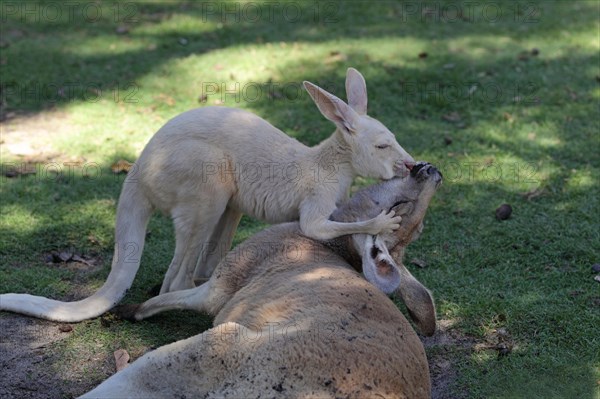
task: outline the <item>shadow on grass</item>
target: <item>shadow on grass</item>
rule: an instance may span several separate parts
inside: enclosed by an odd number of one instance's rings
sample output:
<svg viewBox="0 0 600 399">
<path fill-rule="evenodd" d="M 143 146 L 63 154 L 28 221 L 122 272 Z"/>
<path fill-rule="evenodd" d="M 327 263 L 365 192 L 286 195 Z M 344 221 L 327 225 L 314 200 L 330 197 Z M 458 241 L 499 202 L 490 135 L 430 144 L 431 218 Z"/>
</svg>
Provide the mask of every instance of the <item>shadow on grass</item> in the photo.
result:
<svg viewBox="0 0 600 399">
<path fill-rule="evenodd" d="M 414 38 L 424 41 L 424 51 L 430 46 L 427 42 L 474 36 L 479 38 L 500 36 L 522 39 L 538 36 L 561 35 L 567 28 L 571 34 L 589 29 L 595 22 L 596 7 L 588 1 L 567 5 L 557 2 L 530 2 L 524 4 L 498 0 L 492 3 L 450 4 L 447 8 L 438 3 L 431 7 L 425 3 L 413 2 L 407 4 L 386 2 L 332 2 L 321 3 L 291 2 L 274 6 L 274 2 L 254 2 L 250 5 L 238 2 L 164 3 L 133 2 L 74 6 L 72 2 L 9 4 L 3 8 L 3 78 L 1 82 L 4 114 L 14 110 L 39 110 L 79 102 L 97 101 L 99 90 L 132 99 L 139 88 L 137 81 L 145 75 L 161 71 L 161 66 L 170 61 L 226 48 L 255 44 L 290 42 L 320 43 L 369 38 Z M 556 21 L 577 21 L 577 25 L 562 25 Z M 173 18 L 184 18 L 182 22 L 172 22 Z M 260 17 L 254 17 L 254 7 L 259 13 Z M 482 34 L 481 26 L 486 26 L 486 32 Z"/>
</svg>

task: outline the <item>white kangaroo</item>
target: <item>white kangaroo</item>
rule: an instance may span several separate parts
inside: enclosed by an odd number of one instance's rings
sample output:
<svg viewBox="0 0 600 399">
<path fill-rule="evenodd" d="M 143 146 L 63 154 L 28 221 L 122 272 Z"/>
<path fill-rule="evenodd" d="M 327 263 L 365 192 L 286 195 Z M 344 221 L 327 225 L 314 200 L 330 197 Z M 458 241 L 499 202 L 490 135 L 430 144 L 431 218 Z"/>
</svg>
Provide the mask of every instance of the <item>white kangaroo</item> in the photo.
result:
<svg viewBox="0 0 600 399">
<path fill-rule="evenodd" d="M 420 235 L 423 220 L 430 201 L 443 177 L 431 164 L 418 163 L 411 172 L 411 177 L 387 181 L 366 189 L 337 211 L 333 218 L 338 221 L 363 220 L 384 209 L 396 209 L 403 217 L 400 228 L 392 233 L 378 236 L 385 245 L 378 245 L 375 237 L 358 234 L 321 242 L 302 236 L 298 223 L 288 223 L 270 227 L 248 239 L 225 256 L 208 282 L 196 288 L 159 295 L 141 305 L 123 305 L 119 310 L 138 320 L 168 309 L 181 308 L 207 312 L 215 316 L 214 327 L 201 334 L 162 347 L 148 353 L 83 396 L 87 399 L 184 397 L 189 398 L 248 398 L 271 397 L 300 398 L 396 398 L 431 399 L 431 389 L 427 359 L 421 342 L 395 304 L 361 277 L 354 269 L 369 269 L 379 276 L 377 282 L 396 281 L 395 274 L 401 273 L 400 284 L 393 283 L 420 329 L 429 336 L 435 331 L 435 310 L 430 292 L 409 273 L 401 262 L 406 246 Z"/>
<path fill-rule="evenodd" d="M 63 302 L 25 294 L 0 294 L 0 309 L 63 322 L 75 322 L 99 316 L 119 302 L 131 285 L 139 267 L 147 223 L 155 208 L 172 217 L 175 226 L 176 246 L 174 256 L 166 273 L 160 292 L 165 293 L 195 287 L 194 281 L 207 279 L 231 245 L 234 234 L 242 214 L 272 223 L 299 220 L 303 233 L 312 238 L 327 239 L 347 234 L 364 233 L 371 234 L 386 233 L 398 228 L 401 218 L 385 211 L 370 220 L 344 223 L 328 220 L 338 203 L 347 198 L 349 188 L 356 175 L 385 179 L 404 174 L 414 166 L 414 160 L 397 142 L 394 135 L 380 122 L 366 115 L 367 105 L 366 85 L 361 73 L 350 67 L 347 72 L 346 88 L 349 104 L 309 82 L 304 81 L 304 86 L 322 114 L 336 125 L 333 136 L 311 149 L 287 135 L 256 115 L 243 110 L 220 107 L 199 108 L 181 114 L 170 120 L 152 137 L 125 180 L 117 209 L 115 250 L 110 273 L 104 285 L 92 296 L 76 302 Z"/>
</svg>

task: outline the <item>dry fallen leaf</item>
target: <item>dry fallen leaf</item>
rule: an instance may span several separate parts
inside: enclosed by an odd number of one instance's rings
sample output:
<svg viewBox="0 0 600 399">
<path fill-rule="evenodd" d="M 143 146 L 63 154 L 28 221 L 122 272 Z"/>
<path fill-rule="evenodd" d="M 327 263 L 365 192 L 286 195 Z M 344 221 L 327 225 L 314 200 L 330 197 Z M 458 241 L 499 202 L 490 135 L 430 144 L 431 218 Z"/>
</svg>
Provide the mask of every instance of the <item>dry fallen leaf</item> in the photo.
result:
<svg viewBox="0 0 600 399">
<path fill-rule="evenodd" d="M 521 193 L 522 196 L 529 201 L 535 198 L 546 194 L 546 192 L 545 188 L 541 188 L 537 188 L 527 192 Z"/>
<path fill-rule="evenodd" d="M 8 167 L 1 172 L 5 177 L 12 178 L 20 176 L 32 175 L 36 174 L 36 166 L 33 164 L 28 164 L 24 163 L 22 164 Z"/>
<path fill-rule="evenodd" d="M 111 167 L 112 172 L 116 174 L 125 173 L 129 172 L 133 164 L 125 160 L 121 159 L 113 164 Z"/>
<path fill-rule="evenodd" d="M 114 352 L 115 363 L 116 365 L 116 371 L 118 372 L 122 370 L 128 366 L 129 364 L 130 357 L 128 353 L 125 349 L 119 349 Z"/>
<path fill-rule="evenodd" d="M 171 106 L 175 105 L 176 102 L 174 98 L 170 96 L 163 93 L 160 93 L 160 94 L 154 97 L 154 99 L 163 103 L 169 106 Z"/>
<path fill-rule="evenodd" d="M 347 60 L 347 55 L 338 51 L 331 51 L 329 57 L 325 59 L 325 63 L 328 64 L 345 61 Z"/>
<path fill-rule="evenodd" d="M 74 254 L 71 259 L 72 261 L 82 263 L 89 266 L 93 266 L 90 262 L 83 258 L 79 255 L 78 254 Z"/>
<path fill-rule="evenodd" d="M 65 251 L 58 253 L 58 257 L 62 262 L 66 262 L 72 259 L 73 255 L 72 253 Z"/>
<path fill-rule="evenodd" d="M 421 268 L 425 268 L 427 265 L 427 263 L 423 260 L 418 258 L 415 258 L 411 259 L 410 263 L 415 265 Z"/>
<path fill-rule="evenodd" d="M 93 259 L 90 262 L 89 257 L 84 258 L 82 255 L 78 254 L 66 250 L 61 252 L 53 251 L 44 255 L 44 261 L 47 263 L 52 263 L 56 264 L 65 263 L 75 262 L 84 264 L 88 266 L 94 266 Z"/>
<path fill-rule="evenodd" d="M 442 116 L 442 119 L 449 122 L 459 122 L 461 119 L 461 117 L 456 111 L 449 113 Z"/>
</svg>

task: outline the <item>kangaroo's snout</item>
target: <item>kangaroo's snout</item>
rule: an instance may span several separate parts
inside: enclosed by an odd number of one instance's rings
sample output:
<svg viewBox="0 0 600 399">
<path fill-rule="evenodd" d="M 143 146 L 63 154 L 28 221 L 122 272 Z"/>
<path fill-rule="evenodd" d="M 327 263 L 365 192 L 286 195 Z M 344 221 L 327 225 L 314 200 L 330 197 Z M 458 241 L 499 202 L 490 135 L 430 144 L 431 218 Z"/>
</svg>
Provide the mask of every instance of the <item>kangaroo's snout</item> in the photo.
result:
<svg viewBox="0 0 600 399">
<path fill-rule="evenodd" d="M 402 177 L 406 177 L 410 172 L 416 164 L 416 163 L 412 156 L 405 151 L 400 145 L 396 143 L 397 159 L 394 164 L 394 170 L 395 176 Z"/>
<path fill-rule="evenodd" d="M 434 166 L 426 162 L 420 161 L 415 164 L 410 170 L 411 177 L 415 178 L 420 181 L 432 178 L 438 183 L 441 183 L 443 176 L 439 170 Z"/>
</svg>

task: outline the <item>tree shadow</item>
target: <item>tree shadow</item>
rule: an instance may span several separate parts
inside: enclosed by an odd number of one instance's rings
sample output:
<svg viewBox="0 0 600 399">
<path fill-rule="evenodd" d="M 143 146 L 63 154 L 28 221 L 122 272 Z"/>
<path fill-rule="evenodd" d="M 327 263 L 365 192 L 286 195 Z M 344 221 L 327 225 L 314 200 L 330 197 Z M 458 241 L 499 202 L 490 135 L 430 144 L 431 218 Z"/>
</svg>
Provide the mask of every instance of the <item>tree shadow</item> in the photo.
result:
<svg viewBox="0 0 600 399">
<path fill-rule="evenodd" d="M 571 6 L 555 2 L 531 2 L 524 4 L 505 1 L 467 6 L 461 4 L 433 5 L 418 2 L 403 4 L 380 2 L 370 5 L 367 14 L 362 2 L 293 2 L 276 5 L 271 2 L 241 2 L 203 3 L 155 3 L 137 2 L 75 5 L 70 2 L 8 4 L 3 9 L 3 77 L 1 83 L 4 115 L 16 110 L 36 111 L 74 103 L 96 101 L 98 93 L 119 90 L 123 96 L 131 95 L 142 76 L 158 71 L 167 62 L 234 46 L 294 42 L 320 43 L 371 38 L 413 38 L 423 41 L 423 51 L 438 47 L 437 43 L 462 37 L 494 38 L 499 35 L 519 39 L 539 36 L 560 35 L 567 27 L 571 34 L 588 29 L 595 21 L 593 4 L 581 2 Z M 562 20 L 577 21 L 576 25 L 563 26 L 555 24 L 556 18 L 544 17 L 563 12 Z M 184 17 L 183 23 L 172 22 L 174 17 Z M 482 35 L 481 26 L 486 26 L 489 30 Z M 471 45 L 478 45 L 475 38 Z"/>
</svg>

